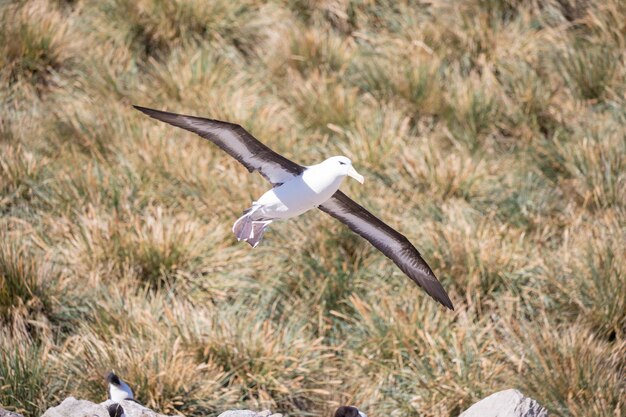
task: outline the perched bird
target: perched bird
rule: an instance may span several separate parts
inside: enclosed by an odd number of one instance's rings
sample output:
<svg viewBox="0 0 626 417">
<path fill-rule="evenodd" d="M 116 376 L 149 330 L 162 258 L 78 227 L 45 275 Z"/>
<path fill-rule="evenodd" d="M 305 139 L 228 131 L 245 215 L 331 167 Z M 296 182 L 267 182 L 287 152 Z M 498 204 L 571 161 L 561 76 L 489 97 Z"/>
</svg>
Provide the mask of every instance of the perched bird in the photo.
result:
<svg viewBox="0 0 626 417">
<path fill-rule="evenodd" d="M 346 156 L 335 156 L 313 166 L 302 166 L 273 151 L 255 138 L 239 125 L 221 121 L 160 111 L 138 106 L 133 107 L 153 118 L 194 133 L 214 143 L 245 166 L 250 172 L 257 171 L 272 184 L 273 188 L 264 193 L 234 224 L 233 231 L 238 240 L 244 240 L 255 248 L 261 240 L 266 229 L 274 221 L 294 217 L 316 207 L 342 222 L 355 232 L 363 237 L 394 262 L 410 278 L 436 300 L 449 309 L 453 309 L 453 305 L 444 289 L 418 251 L 405 236 L 396 231 L 337 189 L 347 175 L 362 183 L 364 179 L 354 168 Z"/>
<path fill-rule="evenodd" d="M 133 392 L 127 383 L 122 380 L 114 373 L 110 372 L 107 376 L 109 399 L 118 402 L 124 400 L 134 400 Z"/>
<path fill-rule="evenodd" d="M 340 406 L 336 411 L 334 417 L 367 417 L 367 415 L 362 412 L 357 408 L 353 406 Z"/>
<path fill-rule="evenodd" d="M 110 417 L 125 417 L 125 415 L 123 407 L 118 403 L 112 403 L 107 407 L 107 411 L 108 411 Z"/>
</svg>

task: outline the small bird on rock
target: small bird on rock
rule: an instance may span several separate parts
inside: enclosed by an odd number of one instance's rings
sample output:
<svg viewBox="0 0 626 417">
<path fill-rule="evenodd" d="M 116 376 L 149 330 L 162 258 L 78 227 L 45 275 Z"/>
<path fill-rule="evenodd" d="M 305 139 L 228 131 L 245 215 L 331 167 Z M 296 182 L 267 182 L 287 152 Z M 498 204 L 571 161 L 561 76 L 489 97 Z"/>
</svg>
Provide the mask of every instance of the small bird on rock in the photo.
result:
<svg viewBox="0 0 626 417">
<path fill-rule="evenodd" d="M 124 411 L 123 407 L 118 403 L 111 403 L 107 408 L 110 417 L 126 417 Z"/>
<path fill-rule="evenodd" d="M 114 373 L 110 372 L 107 376 L 109 398 L 110 399 L 117 402 L 124 400 L 134 400 L 133 392 L 127 383 L 122 380 Z"/>
<path fill-rule="evenodd" d="M 336 411 L 334 417 L 367 417 L 367 415 L 359 410 L 359 409 L 353 406 L 340 406 Z"/>
</svg>

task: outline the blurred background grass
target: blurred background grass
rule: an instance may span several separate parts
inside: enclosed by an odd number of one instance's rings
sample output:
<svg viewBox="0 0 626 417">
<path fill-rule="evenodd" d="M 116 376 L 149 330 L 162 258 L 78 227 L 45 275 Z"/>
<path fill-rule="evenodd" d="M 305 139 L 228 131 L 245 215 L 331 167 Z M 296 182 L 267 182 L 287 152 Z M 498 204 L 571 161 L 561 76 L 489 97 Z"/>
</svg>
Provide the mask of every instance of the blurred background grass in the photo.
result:
<svg viewBox="0 0 626 417">
<path fill-rule="evenodd" d="M 134 387 L 139 401 L 162 412 L 201 416 L 235 407 L 268 408 L 294 416 L 328 416 L 337 404 L 356 403 L 371 416 L 455 416 L 469 404 L 495 391 L 515 387 L 542 403 L 556 416 L 626 416 L 626 2 L 619 0 L 435 0 L 431 1 L 305 0 L 29 0 L 0 2 L 0 406 L 35 416 L 69 395 L 98 402 L 106 399 L 104 374 L 113 368 Z M 270 146 L 303 165 L 344 153 L 368 179 L 362 188 L 346 182 L 345 191 L 408 236 L 425 256 L 451 295 L 457 311 L 447 312 L 417 288 L 387 259 L 336 221 L 317 211 L 273 227 L 257 250 L 237 242 L 229 230 L 237 215 L 268 186 L 213 146 L 186 132 L 152 121 L 130 108 L 130 103 L 238 122 Z"/>
</svg>

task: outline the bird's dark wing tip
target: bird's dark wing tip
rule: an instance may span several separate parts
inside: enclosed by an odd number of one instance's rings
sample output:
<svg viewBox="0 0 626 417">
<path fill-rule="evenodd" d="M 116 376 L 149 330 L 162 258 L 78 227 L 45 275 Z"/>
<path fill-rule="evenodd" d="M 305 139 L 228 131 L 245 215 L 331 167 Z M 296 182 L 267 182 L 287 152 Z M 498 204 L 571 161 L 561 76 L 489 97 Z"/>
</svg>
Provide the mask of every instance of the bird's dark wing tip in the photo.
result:
<svg viewBox="0 0 626 417">
<path fill-rule="evenodd" d="M 444 287 L 438 286 L 441 288 L 437 288 L 435 291 L 429 290 L 427 290 L 427 292 L 431 297 L 450 310 L 454 311 L 454 307 L 449 297 L 443 288 Z"/>
<path fill-rule="evenodd" d="M 200 134 L 196 131 L 188 128 L 182 125 L 177 121 L 180 116 L 186 118 L 191 116 L 189 116 L 163 111 L 140 106 L 136 105 L 133 105 L 133 108 L 145 114 L 150 117 L 163 122 L 179 127 L 189 130 L 195 133 Z"/>
<path fill-rule="evenodd" d="M 132 104 L 133 108 L 141 112 L 150 116 L 154 114 L 157 114 L 162 112 L 152 109 Z"/>
<path fill-rule="evenodd" d="M 454 311 L 454 306 L 447 293 L 439 283 L 440 290 L 438 291 L 434 294 L 432 294 L 437 301 L 447 308 L 452 311 Z"/>
<path fill-rule="evenodd" d="M 448 309 L 454 311 L 454 307 L 447 293 L 440 282 L 437 279 L 429 268 L 429 274 L 425 275 L 421 274 L 414 278 L 410 275 L 418 285 L 422 287 L 426 291 L 428 295 Z"/>
</svg>

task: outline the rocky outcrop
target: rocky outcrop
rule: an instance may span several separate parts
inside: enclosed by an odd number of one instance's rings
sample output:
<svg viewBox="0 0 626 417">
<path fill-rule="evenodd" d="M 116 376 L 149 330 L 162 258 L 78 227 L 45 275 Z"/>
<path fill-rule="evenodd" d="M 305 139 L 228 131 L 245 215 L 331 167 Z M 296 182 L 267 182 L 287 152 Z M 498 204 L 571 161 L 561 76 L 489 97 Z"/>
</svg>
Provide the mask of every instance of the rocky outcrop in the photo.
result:
<svg viewBox="0 0 626 417">
<path fill-rule="evenodd" d="M 520 392 L 514 389 L 510 389 L 495 393 L 474 404 L 459 416 L 462 417 L 548 417 L 548 411 L 531 398 L 526 397 Z"/>
<path fill-rule="evenodd" d="M 105 407 L 83 400 L 78 400 L 73 397 L 67 397 L 60 405 L 48 409 L 43 416 L 45 417 L 84 416 L 88 416 L 109 417 L 108 412 Z"/>
<path fill-rule="evenodd" d="M 509 389 L 491 395 L 473 405 L 458 417 L 548 417 L 548 411 L 534 400 L 513 389 Z M 69 397 L 59 405 L 48 409 L 42 417 L 111 417 L 107 407 L 115 403 L 109 400 L 99 404 L 94 403 Z M 125 417 L 170 417 L 153 411 L 133 401 L 125 400 L 118 403 L 122 406 Z M 282 417 L 282 414 L 273 414 L 268 410 L 258 412 L 247 410 L 233 410 L 224 412 L 218 417 Z M 23 417 L 23 416 L 0 409 L 0 417 Z"/>
<path fill-rule="evenodd" d="M 23 417 L 22 415 L 17 413 L 8 411 L 1 408 L 0 409 L 0 417 Z"/>
<path fill-rule="evenodd" d="M 78 400 L 73 397 L 67 397 L 60 405 L 51 408 L 46 411 L 42 417 L 110 417 L 107 408 L 113 401 L 108 401 L 98 404 L 83 400 Z M 120 402 L 126 417 L 169 417 L 155 412 L 133 401 L 124 400 Z"/>
<path fill-rule="evenodd" d="M 60 405 L 51 408 L 46 411 L 42 417 L 110 417 L 107 407 L 115 402 L 109 400 L 102 403 L 98 404 L 83 400 L 78 400 L 73 397 L 67 397 Z M 165 415 L 157 413 L 133 401 L 126 400 L 119 402 L 123 409 L 124 417 L 170 417 Z M 222 413 L 219 417 L 282 417 L 282 414 L 273 414 L 268 410 L 260 412 L 256 412 L 248 410 L 233 410 Z M 2 415 L 0 409 L 0 417 L 23 417 L 15 414 L 10 414 Z"/>
</svg>

